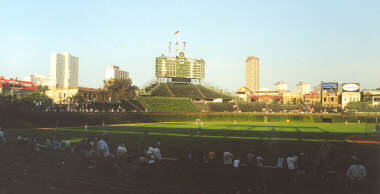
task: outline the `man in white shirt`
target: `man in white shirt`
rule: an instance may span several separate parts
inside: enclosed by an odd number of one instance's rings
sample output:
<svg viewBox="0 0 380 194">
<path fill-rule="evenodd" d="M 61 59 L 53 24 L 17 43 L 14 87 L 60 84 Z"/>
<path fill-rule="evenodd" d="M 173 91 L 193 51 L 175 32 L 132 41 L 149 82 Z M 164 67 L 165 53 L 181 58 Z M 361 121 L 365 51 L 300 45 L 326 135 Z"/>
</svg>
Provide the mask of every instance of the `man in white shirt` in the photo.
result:
<svg viewBox="0 0 380 194">
<path fill-rule="evenodd" d="M 99 157 L 107 158 L 110 154 L 109 148 L 107 143 L 106 140 L 108 139 L 108 135 L 106 134 L 104 134 L 102 138 L 98 141 L 97 146 L 97 153 Z"/>
<path fill-rule="evenodd" d="M 233 159 L 234 155 L 230 152 L 224 152 L 224 165 L 232 165 L 233 163 Z"/>
<path fill-rule="evenodd" d="M 294 170 L 296 167 L 296 161 L 298 160 L 298 156 L 294 155 L 296 156 L 288 156 L 286 160 L 287 160 L 288 169 L 290 170 Z"/>
<path fill-rule="evenodd" d="M 126 154 L 127 152 L 127 148 L 126 150 L 125 144 L 122 144 L 118 146 L 117 149 L 117 156 L 122 156 Z"/>
</svg>

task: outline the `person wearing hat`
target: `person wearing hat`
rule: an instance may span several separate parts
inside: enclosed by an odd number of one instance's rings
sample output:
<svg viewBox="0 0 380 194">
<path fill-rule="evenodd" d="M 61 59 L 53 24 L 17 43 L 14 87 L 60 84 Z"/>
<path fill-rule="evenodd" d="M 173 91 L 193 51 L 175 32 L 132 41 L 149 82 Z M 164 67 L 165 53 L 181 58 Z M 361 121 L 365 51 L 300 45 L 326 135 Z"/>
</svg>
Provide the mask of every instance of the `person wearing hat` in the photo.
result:
<svg viewBox="0 0 380 194">
<path fill-rule="evenodd" d="M 353 163 L 348 169 L 346 173 L 346 177 L 349 189 L 351 189 L 354 193 L 358 193 L 362 190 L 361 185 L 362 181 L 366 178 L 367 174 L 366 168 L 362 165 L 361 166 L 360 161 L 358 157 L 356 156 L 352 156 L 352 159 Z"/>
</svg>

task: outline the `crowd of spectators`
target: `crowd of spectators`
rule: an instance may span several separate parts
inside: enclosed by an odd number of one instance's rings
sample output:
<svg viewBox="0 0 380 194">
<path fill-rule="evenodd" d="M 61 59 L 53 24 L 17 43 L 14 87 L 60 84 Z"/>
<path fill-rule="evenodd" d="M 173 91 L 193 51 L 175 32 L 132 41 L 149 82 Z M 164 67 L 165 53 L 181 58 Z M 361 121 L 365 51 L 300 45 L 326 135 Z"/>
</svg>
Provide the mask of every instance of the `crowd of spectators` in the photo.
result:
<svg viewBox="0 0 380 194">
<path fill-rule="evenodd" d="M 15 139 L 16 146 L 23 147 L 29 147 L 35 152 L 40 152 L 44 150 L 57 150 L 66 152 L 83 165 L 90 169 L 95 169 L 99 170 L 103 173 L 107 173 L 110 169 L 114 169 L 118 173 L 124 174 L 126 168 L 139 170 L 141 168 L 159 166 L 167 160 L 176 160 L 181 163 L 185 163 L 200 167 L 220 167 L 219 163 L 224 168 L 238 169 L 242 168 L 260 173 L 262 168 L 275 168 L 288 172 L 290 179 L 294 184 L 308 176 L 315 176 L 313 169 L 313 162 L 303 152 L 297 153 L 278 153 L 274 166 L 267 165 L 263 156 L 252 148 L 246 153 L 234 153 L 227 150 L 221 153 L 213 151 L 205 152 L 198 152 L 191 150 L 186 151 L 184 157 L 179 156 L 176 158 L 164 158 L 161 154 L 160 141 L 144 149 L 137 146 L 132 149 L 127 149 L 127 145 L 123 143 L 117 146 L 114 153 L 112 153 L 109 144 L 110 139 L 108 134 L 104 134 L 97 138 L 91 137 L 82 139 L 79 143 L 73 143 L 68 140 L 59 140 L 53 137 L 47 137 L 42 140 L 37 137 L 30 138 L 19 136 Z M 352 156 L 352 164 L 347 170 L 345 174 L 347 188 L 357 193 L 361 192 L 363 180 L 367 177 L 367 171 L 357 156 Z M 331 144 L 323 143 L 319 151 L 320 158 L 319 166 L 325 165 L 323 159 L 326 154 L 331 147 Z M 1 146 L 7 146 L 7 139 L 3 128 L 0 126 L 0 140 Z M 260 186 L 265 189 L 266 185 L 264 181 Z"/>
</svg>

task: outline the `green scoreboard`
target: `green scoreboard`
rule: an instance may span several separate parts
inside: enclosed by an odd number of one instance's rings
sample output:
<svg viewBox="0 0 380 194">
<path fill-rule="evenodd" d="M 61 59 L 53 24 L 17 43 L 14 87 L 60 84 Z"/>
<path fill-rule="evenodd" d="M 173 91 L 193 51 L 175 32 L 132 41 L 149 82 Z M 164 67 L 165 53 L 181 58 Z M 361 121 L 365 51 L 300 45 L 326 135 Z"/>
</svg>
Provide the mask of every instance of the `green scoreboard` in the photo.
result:
<svg viewBox="0 0 380 194">
<path fill-rule="evenodd" d="M 185 57 L 183 52 L 179 52 L 179 56 L 173 57 L 167 57 L 163 56 L 159 57 L 156 58 L 156 76 L 158 77 L 169 78 L 177 78 L 198 79 L 204 79 L 205 77 L 205 63 L 203 59 L 193 59 L 187 58 Z"/>
</svg>

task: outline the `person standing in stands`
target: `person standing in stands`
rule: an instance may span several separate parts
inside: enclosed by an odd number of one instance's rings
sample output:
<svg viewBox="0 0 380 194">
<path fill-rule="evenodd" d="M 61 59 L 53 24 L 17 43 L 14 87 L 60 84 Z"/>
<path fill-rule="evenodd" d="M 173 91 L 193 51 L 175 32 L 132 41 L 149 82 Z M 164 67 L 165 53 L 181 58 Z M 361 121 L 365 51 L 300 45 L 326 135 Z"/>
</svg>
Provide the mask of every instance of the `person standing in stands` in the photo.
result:
<svg viewBox="0 0 380 194">
<path fill-rule="evenodd" d="M 5 134 L 4 130 L 0 125 L 0 145 L 5 145 L 6 141 L 5 140 Z"/>
<path fill-rule="evenodd" d="M 231 166 L 233 164 L 233 160 L 234 156 L 231 152 L 224 152 L 224 165 L 227 166 Z"/>
<path fill-rule="evenodd" d="M 254 149 L 250 149 L 247 155 L 247 164 L 249 168 L 255 168 L 256 166 L 256 155 L 254 153 Z"/>
<path fill-rule="evenodd" d="M 108 134 L 103 134 L 103 135 L 97 143 L 97 153 L 98 157 L 105 159 L 105 158 L 109 157 L 110 153 L 110 152 L 107 142 L 108 138 Z"/>
</svg>

